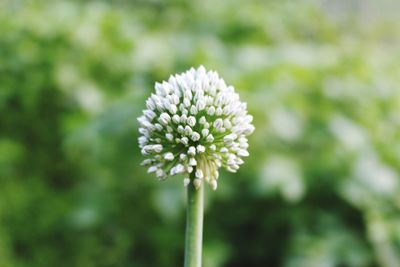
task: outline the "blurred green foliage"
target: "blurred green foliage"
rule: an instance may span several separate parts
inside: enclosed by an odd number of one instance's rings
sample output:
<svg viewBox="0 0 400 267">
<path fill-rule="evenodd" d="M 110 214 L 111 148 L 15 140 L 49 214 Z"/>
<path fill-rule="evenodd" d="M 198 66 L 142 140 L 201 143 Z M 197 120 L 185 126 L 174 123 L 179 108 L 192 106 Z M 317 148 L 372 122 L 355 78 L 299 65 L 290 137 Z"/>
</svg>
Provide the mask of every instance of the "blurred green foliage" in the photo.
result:
<svg viewBox="0 0 400 267">
<path fill-rule="evenodd" d="M 160 183 L 140 166 L 141 158 L 137 145 L 137 119 L 156 81 L 167 79 L 169 75 L 201 64 L 218 71 L 227 82 L 234 85 L 254 116 L 257 130 L 250 140 L 250 157 L 237 175 L 222 173 L 219 189 L 215 192 L 207 191 L 204 242 L 204 267 L 275 266 L 301 267 L 360 266 L 400 266 L 400 60 L 399 4 L 394 1 L 243 1 L 235 0 L 213 1 L 155 1 L 10 1 L 1 3 L 0 36 L 0 266 L 9 267 L 182 266 L 185 222 L 184 189 L 180 178 Z"/>
</svg>

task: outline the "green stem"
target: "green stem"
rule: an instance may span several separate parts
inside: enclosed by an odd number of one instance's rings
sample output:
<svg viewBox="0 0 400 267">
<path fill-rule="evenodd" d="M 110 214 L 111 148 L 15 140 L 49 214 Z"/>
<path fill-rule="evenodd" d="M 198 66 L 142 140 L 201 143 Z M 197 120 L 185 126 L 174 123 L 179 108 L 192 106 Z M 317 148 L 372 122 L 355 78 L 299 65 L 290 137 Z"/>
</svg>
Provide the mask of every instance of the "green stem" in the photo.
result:
<svg viewBox="0 0 400 267">
<path fill-rule="evenodd" d="M 184 267 L 201 267 L 202 257 L 202 243 L 203 221 L 203 211 L 204 187 L 203 182 L 200 187 L 196 190 L 193 184 L 193 176 L 191 182 L 187 187 L 187 211 L 186 226 L 185 249 L 185 254 Z"/>
</svg>

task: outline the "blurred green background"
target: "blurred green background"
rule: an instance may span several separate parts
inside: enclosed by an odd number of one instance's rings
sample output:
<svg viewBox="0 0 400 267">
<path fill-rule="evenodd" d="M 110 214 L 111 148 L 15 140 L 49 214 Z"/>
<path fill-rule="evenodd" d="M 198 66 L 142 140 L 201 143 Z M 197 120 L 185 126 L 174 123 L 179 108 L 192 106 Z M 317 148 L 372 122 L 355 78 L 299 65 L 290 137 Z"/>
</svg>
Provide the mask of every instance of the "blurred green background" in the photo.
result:
<svg viewBox="0 0 400 267">
<path fill-rule="evenodd" d="M 259 0 L 145 1 L 4 1 L 0 2 L 0 267 L 109 267 L 173 267 L 182 266 L 185 218 L 185 192 L 180 177 L 161 183 L 139 165 L 142 159 L 137 144 L 137 119 L 156 81 L 167 79 L 169 75 L 202 64 L 207 68 L 217 70 L 227 83 L 234 85 L 255 118 L 256 131 L 250 138 L 250 156 L 237 175 L 222 172 L 217 192 L 206 191 L 204 242 L 204 267 L 258 267 L 271 266 L 300 267 L 345 267 L 400 266 L 400 23 L 399 18 L 400 2 L 351 0 L 329 1 L 263 1 Z"/>
</svg>

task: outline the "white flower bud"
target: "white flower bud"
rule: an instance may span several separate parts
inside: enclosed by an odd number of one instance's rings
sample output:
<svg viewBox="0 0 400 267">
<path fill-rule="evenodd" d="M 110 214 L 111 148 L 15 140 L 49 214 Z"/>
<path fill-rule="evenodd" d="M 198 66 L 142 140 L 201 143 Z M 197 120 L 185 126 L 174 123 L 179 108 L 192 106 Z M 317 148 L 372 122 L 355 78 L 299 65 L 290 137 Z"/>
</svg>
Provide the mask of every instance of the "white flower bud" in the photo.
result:
<svg viewBox="0 0 400 267">
<path fill-rule="evenodd" d="M 190 140 L 186 137 L 182 137 L 181 139 L 181 143 L 185 145 L 185 146 L 188 145 L 189 141 Z"/>
<path fill-rule="evenodd" d="M 205 117 L 203 116 L 202 116 L 199 121 L 200 124 L 205 124 L 207 122 Z"/>
<path fill-rule="evenodd" d="M 237 135 L 233 133 L 225 136 L 224 135 L 224 139 L 223 137 L 224 142 L 233 142 L 237 137 Z"/>
<path fill-rule="evenodd" d="M 152 160 L 150 159 L 146 159 L 142 161 L 144 162 L 141 163 L 142 166 L 146 166 L 151 164 L 152 162 Z"/>
<path fill-rule="evenodd" d="M 192 100 L 193 96 L 191 90 L 185 90 L 184 93 L 184 98 L 187 98 L 188 100 Z"/>
<path fill-rule="evenodd" d="M 222 127 L 223 125 L 223 120 L 220 118 L 218 118 L 214 123 L 214 125 L 213 123 L 214 128 L 218 129 Z"/>
<path fill-rule="evenodd" d="M 152 131 L 157 130 L 158 131 L 162 131 L 163 129 L 163 127 L 158 123 L 155 124 L 150 127 L 150 128 Z"/>
<path fill-rule="evenodd" d="M 179 164 L 177 165 L 172 169 L 176 168 L 175 169 L 175 174 L 179 174 L 184 172 L 184 170 L 185 170 L 183 165 L 181 164 Z"/>
<path fill-rule="evenodd" d="M 204 110 L 206 106 L 206 102 L 202 99 L 201 99 L 197 101 L 196 106 L 197 110 L 200 111 Z"/>
<path fill-rule="evenodd" d="M 166 135 L 165 133 L 165 136 L 168 141 L 172 141 L 173 139 L 173 135 L 171 133 L 167 133 Z"/>
<path fill-rule="evenodd" d="M 150 110 L 155 110 L 156 107 L 154 102 L 153 99 L 149 98 L 146 102 L 146 107 Z"/>
<path fill-rule="evenodd" d="M 174 116 L 173 114 L 172 121 L 176 124 L 180 123 L 180 117 L 179 116 L 175 114 Z"/>
<path fill-rule="evenodd" d="M 249 154 L 247 150 L 245 150 L 241 149 L 238 153 L 238 155 L 242 157 L 246 157 L 250 155 Z"/>
<path fill-rule="evenodd" d="M 158 168 L 156 166 L 152 166 L 148 168 L 147 172 L 149 173 L 156 172 Z"/>
<path fill-rule="evenodd" d="M 196 115 L 198 112 L 197 108 L 195 108 L 197 107 L 192 105 L 190 109 L 190 113 L 193 115 Z"/>
<path fill-rule="evenodd" d="M 205 137 L 209 134 L 209 129 L 203 129 L 202 132 L 202 136 Z"/>
<path fill-rule="evenodd" d="M 198 145 L 197 148 L 197 153 L 200 153 L 198 154 L 203 153 L 205 152 L 205 147 L 202 145 Z"/>
<path fill-rule="evenodd" d="M 180 121 L 183 125 L 187 123 L 187 118 L 188 118 L 186 114 L 182 114 L 180 117 Z"/>
<path fill-rule="evenodd" d="M 196 151 L 195 147 L 191 146 L 192 147 L 189 147 L 187 154 L 191 156 L 195 156 L 196 155 Z"/>
<path fill-rule="evenodd" d="M 186 135 L 190 135 L 194 132 L 193 131 L 190 126 L 186 125 L 185 128 L 184 132 L 185 132 Z"/>
<path fill-rule="evenodd" d="M 163 150 L 163 146 L 159 144 L 155 145 L 153 145 L 153 148 L 154 152 L 159 153 Z"/>
<path fill-rule="evenodd" d="M 214 106 L 212 106 L 208 108 L 207 113 L 207 114 L 212 116 L 213 115 L 214 115 L 216 110 Z"/>
<path fill-rule="evenodd" d="M 186 114 L 188 113 L 184 111 L 188 111 L 187 110 L 184 104 L 182 103 L 180 103 L 178 109 L 181 113 L 182 114 Z"/>
<path fill-rule="evenodd" d="M 163 179 L 165 176 L 165 174 L 163 170 L 162 169 L 158 169 L 156 172 L 156 176 L 161 179 Z"/>
<path fill-rule="evenodd" d="M 242 134 L 247 135 L 251 134 L 254 130 L 255 129 L 254 126 L 250 125 L 246 125 L 248 126 L 242 126 L 239 130 L 238 128 L 238 132 L 240 132 Z"/>
<path fill-rule="evenodd" d="M 169 110 L 171 114 L 175 114 L 177 111 L 177 106 L 172 104 L 173 105 L 170 105 L 168 110 Z"/>
<path fill-rule="evenodd" d="M 174 157 L 173 153 L 169 152 L 165 154 L 164 157 L 165 160 L 171 161 L 175 158 Z"/>
<path fill-rule="evenodd" d="M 167 125 L 171 120 L 171 118 L 169 114 L 164 112 L 164 113 L 161 114 L 158 120 L 159 120 L 159 122 L 163 125 Z"/>
<path fill-rule="evenodd" d="M 150 120 L 150 121 L 154 119 L 156 117 L 156 113 L 154 111 L 150 110 L 144 110 L 143 115 L 144 113 L 144 116 Z"/>
<path fill-rule="evenodd" d="M 224 122 L 224 127 L 228 129 L 229 129 L 233 126 L 232 125 L 229 119 L 225 119 Z"/>
<path fill-rule="evenodd" d="M 195 158 L 191 158 L 190 157 L 189 162 L 188 164 L 191 166 L 196 166 L 197 164 L 197 162 Z"/>
<path fill-rule="evenodd" d="M 190 183 L 190 179 L 186 177 L 185 179 L 184 177 L 183 183 L 186 188 Z"/>
<path fill-rule="evenodd" d="M 193 167 L 192 166 L 188 166 L 187 169 L 188 174 L 192 173 L 193 171 Z"/>
<path fill-rule="evenodd" d="M 181 125 L 178 125 L 177 131 L 179 132 L 177 133 L 183 134 L 185 132 L 185 128 Z"/>
<path fill-rule="evenodd" d="M 195 132 L 194 131 L 191 135 L 191 139 L 194 141 L 196 141 L 200 140 L 201 137 L 199 133 Z"/>
<path fill-rule="evenodd" d="M 195 117 L 191 116 L 187 119 L 187 124 L 188 122 L 189 126 L 194 127 L 196 125 L 196 121 Z"/>
<path fill-rule="evenodd" d="M 189 107 L 191 105 L 191 101 L 187 98 L 184 98 L 183 102 L 185 106 L 185 107 Z"/>
<path fill-rule="evenodd" d="M 210 143 L 214 141 L 214 138 L 212 134 L 211 134 L 207 136 L 206 140 L 209 144 Z"/>
<path fill-rule="evenodd" d="M 195 188 L 198 189 L 200 188 L 202 182 L 201 179 L 194 179 L 193 183 Z"/>
<path fill-rule="evenodd" d="M 217 116 L 221 116 L 223 111 L 221 107 L 218 107 L 215 112 L 215 113 Z"/>
<path fill-rule="evenodd" d="M 196 178 L 202 179 L 204 176 L 203 171 L 201 169 L 197 169 L 195 173 Z"/>
<path fill-rule="evenodd" d="M 148 138 L 144 136 L 140 136 L 138 140 L 139 140 L 139 144 L 141 147 L 145 146 L 148 142 Z"/>
<path fill-rule="evenodd" d="M 180 104 L 179 103 L 179 98 L 176 94 L 172 94 L 171 96 L 172 100 L 172 103 L 176 105 Z"/>
<path fill-rule="evenodd" d="M 210 182 L 210 184 L 213 190 L 215 191 L 217 188 L 217 181 L 214 179 L 213 178 Z"/>
</svg>

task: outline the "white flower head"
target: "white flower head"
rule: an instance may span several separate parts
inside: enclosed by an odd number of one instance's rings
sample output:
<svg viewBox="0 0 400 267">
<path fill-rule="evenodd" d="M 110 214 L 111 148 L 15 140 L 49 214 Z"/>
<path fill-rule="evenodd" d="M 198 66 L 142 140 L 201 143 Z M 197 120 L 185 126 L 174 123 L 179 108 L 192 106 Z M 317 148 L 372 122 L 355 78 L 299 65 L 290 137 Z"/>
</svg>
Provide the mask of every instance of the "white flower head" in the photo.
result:
<svg viewBox="0 0 400 267">
<path fill-rule="evenodd" d="M 184 186 L 193 183 L 197 189 L 203 181 L 208 182 L 213 189 L 217 189 L 218 168 L 223 167 L 232 172 L 236 172 L 243 161 L 242 157 L 248 157 L 248 137 L 255 129 L 252 123 L 253 116 L 247 114 L 247 104 L 242 102 L 232 86 L 227 86 L 222 78 L 214 71 L 206 71 L 202 65 L 197 70 L 193 68 L 183 73 L 172 76 L 166 81 L 155 84 L 155 93 L 150 96 L 146 102 L 147 109 L 143 111 L 143 116 L 138 118 L 140 135 L 139 144 L 142 153 L 146 158 L 141 165 L 148 166 L 148 172 L 154 172 L 158 178 L 163 180 L 176 174 L 184 174 Z"/>
</svg>

